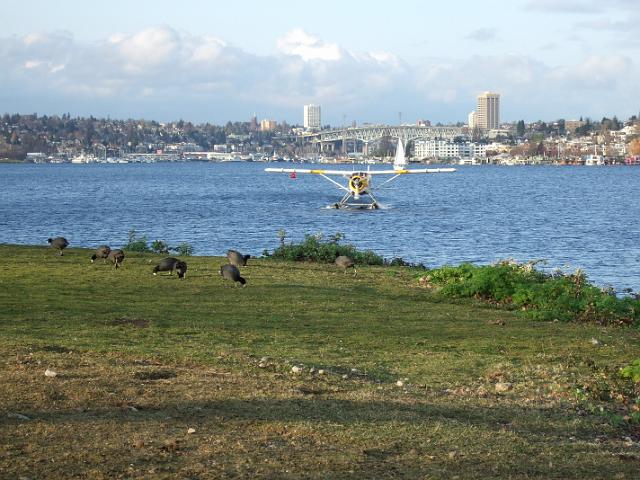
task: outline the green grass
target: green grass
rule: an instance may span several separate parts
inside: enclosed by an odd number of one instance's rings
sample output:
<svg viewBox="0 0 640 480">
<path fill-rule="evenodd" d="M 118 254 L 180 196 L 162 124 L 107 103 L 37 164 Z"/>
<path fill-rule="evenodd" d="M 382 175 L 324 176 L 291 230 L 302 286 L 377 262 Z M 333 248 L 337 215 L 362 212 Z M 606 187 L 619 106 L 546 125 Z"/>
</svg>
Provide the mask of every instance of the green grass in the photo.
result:
<svg viewBox="0 0 640 480">
<path fill-rule="evenodd" d="M 404 267 L 359 267 L 357 278 L 331 265 L 252 259 L 242 272 L 249 286 L 234 288 L 217 274 L 222 258 L 189 257 L 187 278 L 150 274 L 159 255 L 129 254 L 118 271 L 103 262 L 89 263 L 89 250 L 69 249 L 62 258 L 49 248 L 0 245 L 3 267 L 0 277 L 0 473 L 7 478 L 635 478 L 640 457 L 639 432 L 634 418 L 637 387 L 619 371 L 638 357 L 640 333 L 634 328 L 583 323 L 541 322 L 471 300 L 447 298 L 419 285 L 416 270 Z M 509 392 L 496 393 L 497 382 L 512 384 Z M 59 373 L 54 379 L 43 376 L 47 367 Z M 291 373 L 294 365 L 302 367 L 302 373 Z"/>
</svg>

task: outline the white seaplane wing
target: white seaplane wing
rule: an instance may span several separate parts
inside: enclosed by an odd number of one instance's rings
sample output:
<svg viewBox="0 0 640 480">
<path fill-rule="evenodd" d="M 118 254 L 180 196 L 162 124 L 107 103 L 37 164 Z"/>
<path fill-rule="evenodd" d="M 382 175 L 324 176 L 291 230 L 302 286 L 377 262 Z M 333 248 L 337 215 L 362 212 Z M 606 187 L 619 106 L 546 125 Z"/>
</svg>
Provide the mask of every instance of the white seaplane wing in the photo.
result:
<svg viewBox="0 0 640 480">
<path fill-rule="evenodd" d="M 277 173 L 285 173 L 306 174 L 329 175 L 335 175 L 350 176 L 356 171 L 342 170 L 313 169 L 287 168 L 266 168 L 264 172 Z"/>
<path fill-rule="evenodd" d="M 377 170 L 340 170 L 318 169 L 281 168 L 266 168 L 264 172 L 277 173 L 313 174 L 322 175 L 338 175 L 348 177 L 356 173 L 362 173 L 368 175 L 392 175 L 415 174 L 442 173 L 455 172 L 456 168 L 434 168 L 412 169 L 399 169 Z"/>
</svg>

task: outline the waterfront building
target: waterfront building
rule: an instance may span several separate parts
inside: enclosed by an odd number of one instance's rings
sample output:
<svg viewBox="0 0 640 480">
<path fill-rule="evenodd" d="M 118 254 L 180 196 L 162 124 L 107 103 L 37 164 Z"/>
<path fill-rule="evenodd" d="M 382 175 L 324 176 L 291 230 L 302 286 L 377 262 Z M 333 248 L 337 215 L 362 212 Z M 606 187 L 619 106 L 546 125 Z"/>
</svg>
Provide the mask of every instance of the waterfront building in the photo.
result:
<svg viewBox="0 0 640 480">
<path fill-rule="evenodd" d="M 148 148 L 146 153 L 150 153 L 151 151 L 155 151 L 155 153 L 162 153 L 164 150 L 167 153 L 174 153 L 181 154 L 185 152 L 194 152 L 205 151 L 202 147 L 196 143 L 192 142 L 179 142 L 181 143 L 168 144 L 163 147 L 165 148 Z M 148 147 L 152 147 L 151 145 Z"/>
<path fill-rule="evenodd" d="M 213 152 L 218 153 L 226 153 L 229 151 L 228 146 L 227 144 L 214 144 L 213 147 Z"/>
<path fill-rule="evenodd" d="M 414 146 L 415 157 L 420 159 L 427 158 L 452 159 L 455 158 L 482 158 L 486 157 L 486 145 L 472 142 L 452 142 L 444 140 L 416 140 Z"/>
<path fill-rule="evenodd" d="M 477 118 L 477 126 L 482 129 L 486 130 L 497 129 L 500 123 L 500 96 L 499 94 L 487 91 L 480 94 L 477 98 L 477 108 L 476 112 Z"/>
<path fill-rule="evenodd" d="M 304 115 L 303 122 L 304 128 L 309 130 L 321 128 L 321 107 L 318 105 L 309 104 L 304 106 Z"/>
</svg>

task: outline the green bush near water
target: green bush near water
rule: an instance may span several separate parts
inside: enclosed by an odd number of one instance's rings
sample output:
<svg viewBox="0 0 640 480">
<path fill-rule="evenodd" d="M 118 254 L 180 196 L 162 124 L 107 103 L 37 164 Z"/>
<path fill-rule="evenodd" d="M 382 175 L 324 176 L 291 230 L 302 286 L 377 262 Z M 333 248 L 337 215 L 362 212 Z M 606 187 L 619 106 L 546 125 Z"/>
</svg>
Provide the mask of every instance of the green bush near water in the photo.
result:
<svg viewBox="0 0 640 480">
<path fill-rule="evenodd" d="M 352 244 L 341 245 L 339 242 L 344 239 L 344 235 L 340 233 L 336 233 L 327 240 L 323 240 L 323 234 L 306 235 L 301 243 L 295 244 L 293 243 L 285 244 L 285 232 L 281 230 L 278 234 L 280 241 L 280 246 L 271 253 L 266 250 L 262 253 L 265 257 L 290 261 L 313 261 L 321 263 L 331 263 L 335 261 L 336 257 L 343 255 L 353 258 L 356 263 L 362 265 L 384 265 L 384 258 L 369 250 L 359 251 Z"/>
<path fill-rule="evenodd" d="M 532 317 L 540 320 L 583 321 L 593 322 L 604 325 L 611 324 L 640 324 L 640 300 L 633 296 L 619 298 L 609 289 L 601 289 L 588 282 L 586 275 L 580 270 L 570 274 L 559 272 L 551 274 L 544 273 L 534 268 L 535 263 L 520 264 L 509 261 L 503 261 L 493 265 L 478 266 L 466 263 L 456 267 L 448 266 L 427 271 L 423 276 L 428 283 L 441 287 L 440 292 L 445 295 L 477 298 L 509 307 L 523 309 Z"/>
<path fill-rule="evenodd" d="M 124 251 L 143 253 L 150 253 L 167 254 L 173 252 L 181 256 L 191 256 L 194 251 L 193 247 L 189 244 L 185 242 L 181 243 L 175 247 L 171 247 L 163 240 L 155 240 L 148 244 L 148 240 L 146 235 L 138 236 L 138 235 L 135 229 L 131 229 L 128 234 L 128 243 L 123 247 Z"/>
<path fill-rule="evenodd" d="M 131 229 L 128 233 L 128 242 L 122 247 L 126 251 L 144 253 L 150 252 L 152 251 L 148 244 L 148 240 L 145 234 L 139 238 L 135 229 Z"/>
</svg>

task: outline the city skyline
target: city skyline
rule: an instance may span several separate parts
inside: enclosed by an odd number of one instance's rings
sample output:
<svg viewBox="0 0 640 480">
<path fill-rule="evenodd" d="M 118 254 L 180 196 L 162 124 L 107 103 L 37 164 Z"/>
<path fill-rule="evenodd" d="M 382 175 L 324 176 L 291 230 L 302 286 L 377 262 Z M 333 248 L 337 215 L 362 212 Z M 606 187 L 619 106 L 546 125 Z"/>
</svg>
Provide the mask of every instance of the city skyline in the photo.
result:
<svg viewBox="0 0 640 480">
<path fill-rule="evenodd" d="M 356 1 L 346 5 L 330 0 L 311 15 L 291 1 L 269 6 L 249 0 L 240 12 L 231 5 L 186 1 L 177 6 L 164 1 L 127 3 L 117 0 L 106 5 L 90 5 L 74 0 L 60 4 L 31 0 L 5 8 L 5 27 L 0 35 L 0 110 L 7 112 L 152 119 L 167 121 L 182 119 L 199 122 L 247 121 L 253 115 L 302 125 L 301 105 L 322 105 L 323 123 L 338 125 L 359 122 L 396 124 L 400 112 L 405 123 L 425 119 L 440 123 L 465 122 L 481 91 L 496 91 L 502 96 L 501 117 L 504 121 L 614 117 L 625 118 L 638 113 L 640 106 L 637 89 L 639 42 L 632 29 L 640 18 L 640 5 L 630 0 L 614 0 L 605 4 L 592 0 L 574 0 L 560 3 L 548 0 L 520 0 L 507 5 L 496 0 L 443 5 L 405 0 L 395 10 L 381 12 Z"/>
</svg>

